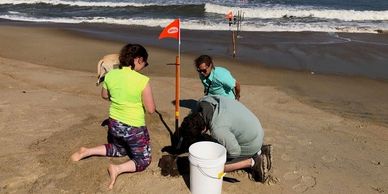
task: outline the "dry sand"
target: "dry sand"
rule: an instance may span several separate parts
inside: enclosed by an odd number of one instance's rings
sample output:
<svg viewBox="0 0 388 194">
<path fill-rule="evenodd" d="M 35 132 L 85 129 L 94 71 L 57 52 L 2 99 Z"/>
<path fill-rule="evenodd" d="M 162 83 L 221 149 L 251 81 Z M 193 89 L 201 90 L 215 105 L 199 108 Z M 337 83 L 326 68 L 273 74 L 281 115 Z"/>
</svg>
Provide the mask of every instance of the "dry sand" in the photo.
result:
<svg viewBox="0 0 388 194">
<path fill-rule="evenodd" d="M 109 104 L 99 97 L 100 88 L 95 86 L 96 76 L 94 70 L 99 57 L 106 54 L 118 51 L 124 43 L 91 39 L 65 30 L 48 28 L 0 26 L 0 86 L 3 90 L 0 94 L 0 130 L 1 134 L 0 159 L 0 193 L 189 193 L 187 177 L 162 177 L 157 165 L 159 159 L 163 154 L 160 149 L 169 144 L 169 136 L 166 128 L 156 114 L 147 116 L 147 124 L 150 131 L 153 153 L 153 161 L 148 169 L 142 173 L 124 174 L 119 176 L 113 190 L 107 190 L 109 177 L 106 169 L 109 163 L 120 163 L 127 160 L 126 156 L 122 158 L 93 157 L 77 162 L 71 162 L 68 157 L 81 146 L 95 146 L 106 142 L 106 129 L 100 126 L 101 121 L 106 118 Z M 279 179 L 279 183 L 272 185 L 251 182 L 246 173 L 231 173 L 226 175 L 241 181 L 236 183 L 223 182 L 223 194 L 262 193 L 381 193 L 388 192 L 388 113 L 388 83 L 360 78 L 343 78 L 336 76 L 314 75 L 298 72 L 260 68 L 247 64 L 237 67 L 229 65 L 230 59 L 216 59 L 218 65 L 229 67 L 232 72 L 242 83 L 242 94 L 241 101 L 255 113 L 261 121 L 265 130 L 265 142 L 274 144 L 274 176 Z M 174 67 L 165 65 L 174 61 L 174 52 L 147 46 L 150 52 L 150 67 L 143 72 L 150 76 L 157 108 L 169 126 L 173 129 L 174 117 Z M 202 87 L 191 65 L 195 56 L 183 55 L 181 97 L 186 103 L 201 97 Z M 186 107 L 182 107 L 181 119 L 190 110 Z"/>
</svg>

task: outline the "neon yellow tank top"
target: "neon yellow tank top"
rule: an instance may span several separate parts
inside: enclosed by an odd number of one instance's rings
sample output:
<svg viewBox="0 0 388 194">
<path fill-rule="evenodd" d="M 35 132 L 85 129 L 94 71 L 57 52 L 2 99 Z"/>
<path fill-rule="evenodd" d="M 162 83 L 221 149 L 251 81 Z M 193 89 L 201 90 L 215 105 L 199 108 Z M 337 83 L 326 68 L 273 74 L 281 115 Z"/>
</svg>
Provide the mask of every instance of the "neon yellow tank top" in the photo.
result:
<svg viewBox="0 0 388 194">
<path fill-rule="evenodd" d="M 121 69 L 115 69 L 110 71 L 105 77 L 103 87 L 109 91 L 111 103 L 110 107 L 109 112 L 110 117 L 119 121 L 126 124 L 136 127 L 145 126 L 145 116 L 142 99 L 142 92 L 150 79 L 146 76 L 141 74 L 133 70 L 129 67 L 124 67 Z"/>
</svg>

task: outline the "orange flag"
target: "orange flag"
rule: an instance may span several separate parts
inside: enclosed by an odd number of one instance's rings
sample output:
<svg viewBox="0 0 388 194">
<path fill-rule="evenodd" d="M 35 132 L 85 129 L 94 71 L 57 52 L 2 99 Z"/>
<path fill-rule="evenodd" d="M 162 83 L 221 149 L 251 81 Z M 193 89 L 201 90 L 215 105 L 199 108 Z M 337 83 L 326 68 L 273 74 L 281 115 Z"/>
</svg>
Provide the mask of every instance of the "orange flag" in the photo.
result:
<svg viewBox="0 0 388 194">
<path fill-rule="evenodd" d="M 233 18 L 233 14 L 232 11 L 229 11 L 225 16 L 225 18 L 231 20 Z"/>
<path fill-rule="evenodd" d="M 180 24 L 179 19 L 176 19 L 172 22 L 167 26 L 166 26 L 160 34 L 159 39 L 168 38 L 172 38 L 179 39 L 180 28 Z"/>
</svg>

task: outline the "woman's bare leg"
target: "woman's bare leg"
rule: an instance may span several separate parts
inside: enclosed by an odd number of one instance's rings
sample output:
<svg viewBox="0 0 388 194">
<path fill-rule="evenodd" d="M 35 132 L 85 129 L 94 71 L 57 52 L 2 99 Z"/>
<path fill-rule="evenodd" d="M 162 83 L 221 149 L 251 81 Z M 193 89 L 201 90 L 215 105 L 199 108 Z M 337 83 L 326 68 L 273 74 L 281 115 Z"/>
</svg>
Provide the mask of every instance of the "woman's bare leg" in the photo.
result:
<svg viewBox="0 0 388 194">
<path fill-rule="evenodd" d="M 118 165 L 110 164 L 108 170 L 111 180 L 111 181 L 108 187 L 110 189 L 112 189 L 115 183 L 117 176 L 121 174 L 121 173 L 128 172 L 135 172 L 136 170 L 136 168 L 135 163 L 131 160 L 129 161 Z"/>
<path fill-rule="evenodd" d="M 80 150 L 72 154 L 71 159 L 73 161 L 78 161 L 86 157 L 96 155 L 102 156 L 106 156 L 106 150 L 105 145 L 101 145 L 96 147 L 90 148 L 81 147 Z"/>
</svg>

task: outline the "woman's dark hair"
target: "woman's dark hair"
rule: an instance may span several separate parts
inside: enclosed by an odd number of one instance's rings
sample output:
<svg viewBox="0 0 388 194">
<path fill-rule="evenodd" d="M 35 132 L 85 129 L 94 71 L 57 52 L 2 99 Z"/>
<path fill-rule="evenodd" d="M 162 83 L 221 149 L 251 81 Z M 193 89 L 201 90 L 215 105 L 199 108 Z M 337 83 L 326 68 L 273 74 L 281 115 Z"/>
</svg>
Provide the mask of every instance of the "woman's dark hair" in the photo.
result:
<svg viewBox="0 0 388 194">
<path fill-rule="evenodd" d="M 196 67 L 197 68 L 203 63 L 204 63 L 208 66 L 212 65 L 213 63 L 212 58 L 210 56 L 206 55 L 202 55 L 200 56 L 194 60 Z"/>
<path fill-rule="evenodd" d="M 137 57 L 142 57 L 144 61 L 147 61 L 148 57 L 148 55 L 147 51 L 142 45 L 138 44 L 127 44 L 121 49 L 119 59 L 120 63 L 119 67 L 120 69 L 124 66 L 128 67 L 130 66 L 132 70 L 135 67 L 134 60 Z"/>
</svg>

